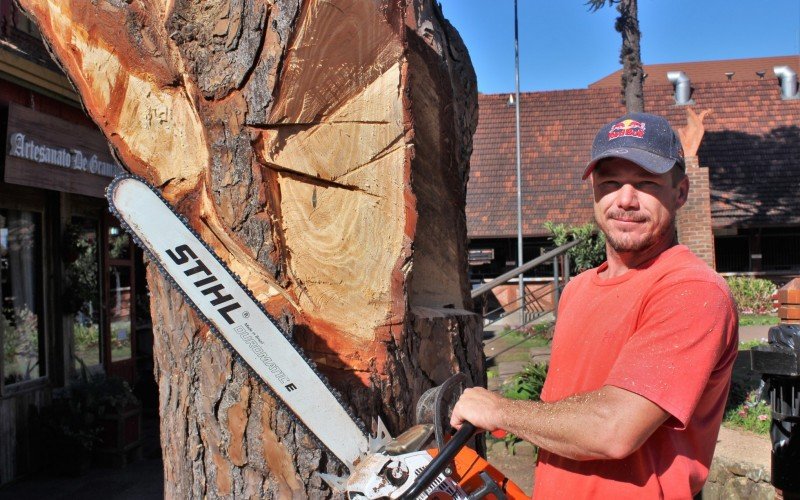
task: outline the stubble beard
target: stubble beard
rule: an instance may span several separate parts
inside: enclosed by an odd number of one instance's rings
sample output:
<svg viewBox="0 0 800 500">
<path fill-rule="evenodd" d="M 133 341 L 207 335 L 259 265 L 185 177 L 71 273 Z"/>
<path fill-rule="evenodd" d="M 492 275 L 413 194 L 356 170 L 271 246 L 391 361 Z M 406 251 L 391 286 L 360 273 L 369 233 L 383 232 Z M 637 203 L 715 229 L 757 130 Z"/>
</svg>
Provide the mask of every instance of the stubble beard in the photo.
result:
<svg viewBox="0 0 800 500">
<path fill-rule="evenodd" d="M 673 240 L 675 231 L 675 217 L 673 217 L 667 225 L 661 228 L 658 232 L 654 232 L 646 234 L 642 237 L 638 238 L 632 233 L 621 232 L 614 234 L 598 221 L 598 224 L 605 235 L 607 243 L 612 249 L 618 253 L 632 253 L 645 251 L 665 239 Z M 650 218 L 641 214 L 621 211 L 619 212 L 611 212 L 605 215 L 605 222 L 616 217 L 623 217 L 636 222 L 648 222 Z"/>
</svg>

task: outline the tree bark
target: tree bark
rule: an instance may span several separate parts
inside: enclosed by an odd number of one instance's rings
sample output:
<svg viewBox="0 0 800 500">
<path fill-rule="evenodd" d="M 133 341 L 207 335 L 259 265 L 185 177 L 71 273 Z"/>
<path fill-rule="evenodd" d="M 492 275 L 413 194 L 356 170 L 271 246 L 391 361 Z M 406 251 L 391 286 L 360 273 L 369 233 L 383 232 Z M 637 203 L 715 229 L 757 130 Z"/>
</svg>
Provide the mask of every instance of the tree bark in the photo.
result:
<svg viewBox="0 0 800 500">
<path fill-rule="evenodd" d="M 616 30 L 622 35 L 622 45 L 620 55 L 620 61 L 623 66 L 621 78 L 621 88 L 622 100 L 628 112 L 644 112 L 644 99 L 643 90 L 644 74 L 641 59 L 640 41 L 641 35 L 638 22 L 638 0 L 620 0 L 618 7 L 619 16 L 616 22 Z"/>
<path fill-rule="evenodd" d="M 37 22 L 49 47 L 81 95 L 86 110 L 103 131 L 125 168 L 157 186 L 299 343 L 365 423 L 380 415 L 394 434 L 410 425 L 414 402 L 422 392 L 458 370 L 468 373 L 473 384 L 485 384 L 478 317 L 465 311 L 470 305 L 466 254 L 465 191 L 477 110 L 476 77 L 461 39 L 432 0 L 103 0 L 18 0 Z M 342 473 L 341 467 L 259 386 L 150 265 L 148 273 L 155 338 L 156 375 L 159 387 L 166 498 L 210 496 L 323 497 L 331 493 L 313 472 Z"/>
</svg>

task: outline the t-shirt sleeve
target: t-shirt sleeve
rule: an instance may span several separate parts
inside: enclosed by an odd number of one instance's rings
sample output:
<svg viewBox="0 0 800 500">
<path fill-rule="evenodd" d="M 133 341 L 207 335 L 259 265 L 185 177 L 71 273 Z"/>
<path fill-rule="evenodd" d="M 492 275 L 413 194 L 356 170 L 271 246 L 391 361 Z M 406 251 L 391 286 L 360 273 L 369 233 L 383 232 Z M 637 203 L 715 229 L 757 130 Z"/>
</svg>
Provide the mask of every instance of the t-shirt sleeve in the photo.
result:
<svg viewBox="0 0 800 500">
<path fill-rule="evenodd" d="M 680 422 L 679 428 L 686 427 L 718 362 L 732 347 L 736 322 L 734 308 L 728 293 L 713 282 L 699 281 L 684 281 L 661 288 L 648 298 L 635 331 L 624 346 L 605 383 L 638 394 L 657 404 Z"/>
</svg>

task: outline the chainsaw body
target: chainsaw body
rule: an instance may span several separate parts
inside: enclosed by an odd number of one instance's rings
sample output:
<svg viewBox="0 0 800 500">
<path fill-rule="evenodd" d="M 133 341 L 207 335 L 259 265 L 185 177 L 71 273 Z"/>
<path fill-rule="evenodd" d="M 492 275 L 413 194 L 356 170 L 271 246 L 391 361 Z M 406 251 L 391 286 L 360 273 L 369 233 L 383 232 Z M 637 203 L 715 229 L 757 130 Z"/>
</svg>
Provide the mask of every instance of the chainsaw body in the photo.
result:
<svg viewBox="0 0 800 500">
<path fill-rule="evenodd" d="M 349 499 L 357 500 L 417 498 L 442 500 L 491 499 L 519 500 L 529 498 L 520 488 L 470 448 L 463 446 L 442 473 L 438 474 L 418 495 L 408 495 L 409 490 L 438 455 L 437 448 L 394 456 L 383 453 L 378 453 L 371 455 L 356 467 L 355 471 L 349 478 L 345 488 Z"/>
</svg>

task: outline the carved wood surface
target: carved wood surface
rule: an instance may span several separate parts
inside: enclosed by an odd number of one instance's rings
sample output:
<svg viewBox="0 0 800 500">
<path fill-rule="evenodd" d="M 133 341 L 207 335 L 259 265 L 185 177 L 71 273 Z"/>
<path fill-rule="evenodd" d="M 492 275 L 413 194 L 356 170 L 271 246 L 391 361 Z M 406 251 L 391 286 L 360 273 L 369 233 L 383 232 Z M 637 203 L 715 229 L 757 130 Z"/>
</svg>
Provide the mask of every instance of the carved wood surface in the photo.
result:
<svg viewBox="0 0 800 500">
<path fill-rule="evenodd" d="M 483 382 L 479 321 L 461 310 L 469 308 L 464 206 L 471 138 L 478 118 L 475 76 L 462 41 L 431 0 L 19 0 L 23 8 L 36 19 L 50 49 L 76 87 L 90 116 L 96 121 L 126 168 L 157 186 L 307 352 L 363 419 L 381 415 L 394 433 L 408 426 L 416 397 L 454 371 L 466 371 L 477 385 Z M 249 376 L 152 268 L 147 271 L 153 318 L 167 497 L 208 496 L 316 497 L 330 493 L 313 473 L 340 469 Z"/>
</svg>

